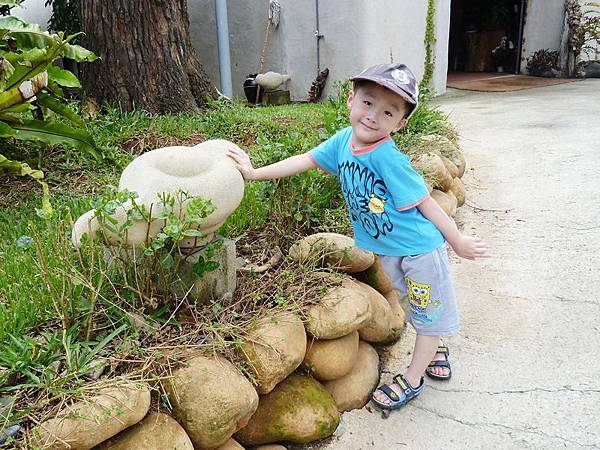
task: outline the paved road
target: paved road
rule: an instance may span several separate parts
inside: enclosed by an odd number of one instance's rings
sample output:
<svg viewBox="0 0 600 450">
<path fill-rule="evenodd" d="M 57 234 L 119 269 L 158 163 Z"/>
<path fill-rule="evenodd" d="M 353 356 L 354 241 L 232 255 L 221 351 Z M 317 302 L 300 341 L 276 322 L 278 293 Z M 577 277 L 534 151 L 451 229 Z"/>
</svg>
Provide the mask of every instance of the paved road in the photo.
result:
<svg viewBox="0 0 600 450">
<path fill-rule="evenodd" d="M 486 240 L 494 258 L 477 262 L 453 260 L 452 268 L 464 326 L 461 334 L 450 339 L 454 376 L 450 383 L 432 382 L 422 396 L 385 420 L 366 409 L 343 414 L 344 433 L 318 448 L 330 450 L 386 449 L 600 449 L 600 80 L 589 80 L 510 93 L 477 93 L 456 90 L 438 101 L 458 126 L 469 167 L 465 178 L 470 206 L 462 207 L 456 219 L 466 232 L 475 232 Z M 410 331 L 389 353 L 383 377 L 408 365 L 413 336 Z"/>
</svg>

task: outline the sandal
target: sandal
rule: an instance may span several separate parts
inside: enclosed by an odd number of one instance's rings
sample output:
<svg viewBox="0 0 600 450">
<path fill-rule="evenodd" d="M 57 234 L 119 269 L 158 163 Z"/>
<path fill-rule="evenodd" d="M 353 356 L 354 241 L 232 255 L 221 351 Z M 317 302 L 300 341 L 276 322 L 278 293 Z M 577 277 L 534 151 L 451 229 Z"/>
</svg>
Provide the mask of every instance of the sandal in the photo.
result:
<svg viewBox="0 0 600 450">
<path fill-rule="evenodd" d="M 445 356 L 445 360 L 432 360 L 425 372 L 427 376 L 433 379 L 440 380 L 450 380 L 452 373 L 450 363 L 448 359 L 449 353 L 448 347 L 444 346 L 438 346 L 436 354 L 441 354 Z M 448 369 L 448 375 L 438 375 L 430 372 L 430 368 L 434 367 L 443 367 Z"/>
<path fill-rule="evenodd" d="M 373 396 L 371 396 L 371 400 L 379 407 L 386 410 L 394 410 L 400 408 L 420 394 L 424 387 L 424 379 L 422 378 L 418 388 L 413 388 L 410 384 L 404 377 L 402 374 L 398 374 L 393 377 L 393 384 L 399 385 L 403 390 L 402 397 L 387 384 L 384 384 L 375 390 L 381 392 L 393 403 L 389 404 L 386 404 L 379 401 Z"/>
</svg>

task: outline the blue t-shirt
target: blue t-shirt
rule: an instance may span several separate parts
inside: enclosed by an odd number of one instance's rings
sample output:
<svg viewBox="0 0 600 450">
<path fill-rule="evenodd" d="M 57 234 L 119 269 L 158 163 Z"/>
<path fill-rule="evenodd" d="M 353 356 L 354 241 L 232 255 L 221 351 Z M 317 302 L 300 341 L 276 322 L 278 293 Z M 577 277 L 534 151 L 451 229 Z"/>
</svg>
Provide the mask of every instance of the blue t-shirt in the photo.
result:
<svg viewBox="0 0 600 450">
<path fill-rule="evenodd" d="M 423 216 L 416 206 L 428 198 L 429 193 L 422 177 L 412 168 L 408 157 L 399 151 L 393 140 L 389 136 L 365 148 L 355 149 L 351 147 L 352 128 L 348 126 L 309 152 L 309 157 L 323 170 L 338 177 L 343 194 L 347 204 L 354 232 L 356 246 L 385 256 L 403 256 L 421 254 L 433 251 L 444 243 L 443 236 L 433 223 Z"/>
</svg>

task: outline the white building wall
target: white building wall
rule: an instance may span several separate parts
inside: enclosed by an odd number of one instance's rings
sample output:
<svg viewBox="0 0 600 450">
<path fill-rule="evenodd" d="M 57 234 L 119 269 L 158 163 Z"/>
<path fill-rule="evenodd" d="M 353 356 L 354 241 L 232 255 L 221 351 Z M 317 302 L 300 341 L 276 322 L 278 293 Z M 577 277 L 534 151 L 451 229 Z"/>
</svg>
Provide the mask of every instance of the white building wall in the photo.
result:
<svg viewBox="0 0 600 450">
<path fill-rule="evenodd" d="M 527 59 L 531 57 L 534 52 L 541 49 L 559 50 L 564 18 L 564 0 L 528 0 L 528 4 L 523 35 L 523 43 L 521 69 L 524 74 L 526 71 Z"/>
<path fill-rule="evenodd" d="M 47 25 L 52 13 L 52 9 L 49 7 L 45 7 L 45 0 L 26 0 L 21 6 L 11 9 L 11 15 L 22 18 L 24 20 L 31 23 L 37 23 L 45 30 L 47 29 Z"/>
<path fill-rule="evenodd" d="M 333 81 L 348 78 L 369 65 L 390 61 L 407 63 L 418 77 L 422 78 L 424 59 L 424 38 L 427 4 L 426 0 L 319 0 L 320 33 L 324 35 L 320 42 L 320 66 L 330 68 L 326 94 L 333 92 Z M 316 0 L 281 0 L 281 21 L 278 28 L 270 33 L 265 65 L 263 71 L 271 70 L 289 74 L 291 78 L 287 85 L 293 99 L 304 100 L 317 72 Z M 268 12 L 268 0 L 229 0 L 228 9 L 234 95 L 243 96 L 242 84 L 247 75 L 258 71 Z M 190 16 L 192 40 L 211 79 L 219 86 L 218 58 L 214 12 L 214 0 L 188 0 Z M 436 29 L 438 40 L 434 48 L 435 66 L 433 81 L 437 94 L 445 92 L 450 8 L 448 0 L 437 0 Z"/>
</svg>

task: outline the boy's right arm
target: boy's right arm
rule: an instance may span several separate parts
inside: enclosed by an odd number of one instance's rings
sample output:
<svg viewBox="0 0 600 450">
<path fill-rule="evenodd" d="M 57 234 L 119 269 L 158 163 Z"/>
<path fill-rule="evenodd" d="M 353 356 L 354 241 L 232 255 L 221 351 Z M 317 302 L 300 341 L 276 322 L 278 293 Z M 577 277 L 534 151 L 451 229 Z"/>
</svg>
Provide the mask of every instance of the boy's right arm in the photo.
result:
<svg viewBox="0 0 600 450">
<path fill-rule="evenodd" d="M 297 174 L 316 167 L 316 163 L 310 158 L 308 153 L 293 156 L 286 159 L 270 165 L 256 169 L 252 166 L 249 156 L 242 150 L 236 148 L 232 148 L 227 151 L 227 156 L 231 157 L 235 162 L 236 167 L 247 181 L 255 180 L 276 179 Z"/>
</svg>

